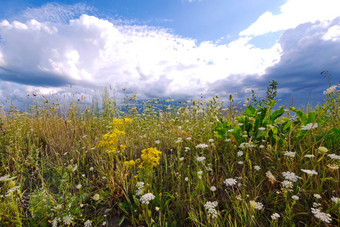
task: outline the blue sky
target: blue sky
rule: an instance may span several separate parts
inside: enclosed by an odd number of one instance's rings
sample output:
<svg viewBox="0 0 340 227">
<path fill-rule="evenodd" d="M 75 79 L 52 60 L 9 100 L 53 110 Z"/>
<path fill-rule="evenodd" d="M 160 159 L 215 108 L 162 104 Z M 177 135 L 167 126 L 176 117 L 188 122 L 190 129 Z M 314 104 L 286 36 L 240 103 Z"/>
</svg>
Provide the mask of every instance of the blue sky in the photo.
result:
<svg viewBox="0 0 340 227">
<path fill-rule="evenodd" d="M 308 101 L 320 101 L 323 97 L 322 92 L 328 87 L 328 81 L 320 76 L 320 71 L 327 70 L 332 74 L 333 84 L 339 84 L 340 72 L 340 17 L 340 1 L 336 0 L 200 0 L 133 0 L 73 1 L 1 0 L 0 7 L 0 89 L 2 101 L 6 97 L 25 97 L 30 91 L 44 94 L 57 93 L 62 94 L 73 92 L 64 87 L 70 85 L 81 93 L 91 96 L 91 92 L 110 85 L 119 91 L 125 87 L 137 92 L 141 98 L 163 97 L 172 96 L 179 100 L 198 97 L 202 94 L 209 96 L 218 95 L 227 97 L 229 93 L 238 93 L 238 98 L 242 99 L 251 96 L 251 89 L 262 95 L 269 80 L 276 80 L 279 84 L 279 96 L 288 103 L 293 96 L 297 104 L 304 104 Z"/>
</svg>

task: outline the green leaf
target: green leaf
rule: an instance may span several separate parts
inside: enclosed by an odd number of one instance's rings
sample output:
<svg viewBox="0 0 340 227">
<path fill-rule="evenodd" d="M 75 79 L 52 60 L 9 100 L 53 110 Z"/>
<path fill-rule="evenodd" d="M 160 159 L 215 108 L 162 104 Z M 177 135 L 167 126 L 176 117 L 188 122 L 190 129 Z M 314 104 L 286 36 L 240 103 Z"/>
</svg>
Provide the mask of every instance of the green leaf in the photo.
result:
<svg viewBox="0 0 340 227">
<path fill-rule="evenodd" d="M 284 112 L 284 108 L 282 105 L 282 107 L 272 113 L 270 117 L 271 121 L 274 122 L 278 117 L 282 116 L 285 111 Z"/>
<path fill-rule="evenodd" d="M 256 108 L 255 108 L 251 105 L 250 105 L 244 110 L 243 115 L 250 117 L 254 117 L 256 116 L 256 112 L 257 112 Z"/>
</svg>

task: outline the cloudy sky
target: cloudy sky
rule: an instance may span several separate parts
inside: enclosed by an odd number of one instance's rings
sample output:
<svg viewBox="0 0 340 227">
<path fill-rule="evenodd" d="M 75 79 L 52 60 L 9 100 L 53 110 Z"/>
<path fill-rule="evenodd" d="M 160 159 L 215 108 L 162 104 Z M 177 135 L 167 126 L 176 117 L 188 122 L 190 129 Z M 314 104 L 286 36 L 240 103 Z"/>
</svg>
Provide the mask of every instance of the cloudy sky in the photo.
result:
<svg viewBox="0 0 340 227">
<path fill-rule="evenodd" d="M 293 98 L 295 104 L 302 105 L 310 101 L 314 103 L 324 98 L 322 93 L 328 86 L 328 80 L 319 75 L 324 70 L 328 70 L 332 76 L 332 84 L 338 84 L 340 76 L 340 0 L 162 0 L 90 0 L 84 1 L 62 0 L 53 2 L 37 0 L 0 0 L 0 101 L 11 99 L 22 99 L 33 92 L 46 95 L 54 93 L 65 94 L 72 92 L 89 95 L 105 87 L 114 87 L 119 95 L 124 88 L 137 93 L 141 99 L 172 96 L 177 99 L 185 99 L 217 95 L 224 97 L 237 92 L 240 99 L 251 96 L 251 89 L 262 95 L 269 81 L 276 80 L 279 84 L 279 98 L 289 104 Z"/>
</svg>

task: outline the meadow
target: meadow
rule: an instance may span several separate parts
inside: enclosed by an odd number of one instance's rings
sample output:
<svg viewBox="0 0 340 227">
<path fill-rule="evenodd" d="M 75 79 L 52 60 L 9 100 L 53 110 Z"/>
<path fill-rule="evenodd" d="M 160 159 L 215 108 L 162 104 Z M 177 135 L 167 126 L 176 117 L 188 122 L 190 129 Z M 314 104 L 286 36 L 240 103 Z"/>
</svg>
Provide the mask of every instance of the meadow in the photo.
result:
<svg viewBox="0 0 340 227">
<path fill-rule="evenodd" d="M 340 152 L 340 97 L 339 86 L 331 86 L 324 91 L 324 102 L 312 108 L 298 108 L 291 106 L 278 106 L 276 100 L 276 86 L 267 87 L 267 97 L 262 100 L 254 95 L 245 102 L 238 105 L 232 96 L 222 103 L 219 98 L 192 100 L 176 103 L 171 99 L 151 99 L 142 103 L 138 101 L 136 95 L 127 96 L 120 104 L 105 91 L 101 97 L 102 107 L 96 102 L 84 107 L 81 99 L 63 100 L 52 96 L 48 99 L 30 94 L 31 104 L 24 108 L 12 106 L 7 111 L 3 110 L 1 118 L 0 147 L 0 226 L 202 226 L 340 226 L 340 185 L 339 180 Z"/>
</svg>

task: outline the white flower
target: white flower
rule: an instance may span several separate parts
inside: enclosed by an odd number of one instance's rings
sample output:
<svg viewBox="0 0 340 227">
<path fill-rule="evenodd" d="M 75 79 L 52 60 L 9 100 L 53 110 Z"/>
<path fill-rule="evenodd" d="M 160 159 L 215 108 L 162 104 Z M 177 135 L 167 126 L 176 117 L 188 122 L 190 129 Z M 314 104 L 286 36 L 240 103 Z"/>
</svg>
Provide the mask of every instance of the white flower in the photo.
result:
<svg viewBox="0 0 340 227">
<path fill-rule="evenodd" d="M 215 142 L 214 141 L 214 139 L 209 139 L 208 141 L 211 143 Z"/>
<path fill-rule="evenodd" d="M 238 158 L 239 157 L 243 155 L 243 151 L 238 151 L 237 154 Z"/>
<path fill-rule="evenodd" d="M 179 160 L 179 161 L 183 161 L 184 159 L 184 157 L 180 157 Z"/>
<path fill-rule="evenodd" d="M 297 200 L 299 200 L 299 197 L 295 195 L 294 196 L 293 194 L 292 199 Z"/>
<path fill-rule="evenodd" d="M 72 170 L 74 172 L 77 170 L 78 166 L 79 165 L 75 165 Z"/>
<path fill-rule="evenodd" d="M 189 140 L 193 139 L 190 137 L 185 138 L 188 140 Z"/>
<path fill-rule="evenodd" d="M 160 210 L 160 207 L 155 207 L 155 210 L 158 211 Z"/>
<path fill-rule="evenodd" d="M 313 202 L 313 207 L 316 208 L 321 206 L 321 203 L 319 203 Z"/>
<path fill-rule="evenodd" d="M 243 138 L 247 138 L 249 136 L 247 135 L 242 135 Z"/>
<path fill-rule="evenodd" d="M 245 163 L 243 161 L 239 161 L 238 164 L 243 165 Z"/>
<path fill-rule="evenodd" d="M 228 138 L 229 139 L 225 139 L 226 142 L 230 142 L 232 140 Z"/>
<path fill-rule="evenodd" d="M 64 217 L 63 216 L 63 221 L 65 225 L 71 225 L 73 220 L 73 218 L 70 214 L 68 215 Z"/>
<path fill-rule="evenodd" d="M 175 142 L 176 143 L 181 143 L 183 141 L 182 138 L 178 138 Z"/>
<path fill-rule="evenodd" d="M 84 223 L 84 227 L 88 227 L 92 226 L 92 222 L 89 220 L 88 220 Z"/>
<path fill-rule="evenodd" d="M 332 197 L 331 200 L 335 203 L 339 203 L 340 202 L 340 198 L 336 197 Z"/>
<path fill-rule="evenodd" d="M 314 194 L 314 197 L 318 199 L 320 199 L 322 197 L 318 194 Z"/>
<path fill-rule="evenodd" d="M 323 222 L 330 223 L 331 223 L 332 219 L 331 220 L 331 215 L 320 211 L 320 209 L 312 208 L 311 209 L 311 210 L 315 217 L 323 221 Z"/>
<path fill-rule="evenodd" d="M 262 168 L 260 166 L 256 165 L 255 164 L 254 168 L 257 172 L 258 171 Z"/>
<path fill-rule="evenodd" d="M 217 201 L 212 202 L 208 201 L 204 206 L 207 211 L 208 215 L 214 218 L 216 217 L 218 213 L 216 209 L 215 208 L 217 207 L 218 203 Z"/>
<path fill-rule="evenodd" d="M 136 185 L 137 189 L 136 194 L 138 196 L 143 194 L 144 188 L 144 182 L 137 182 Z"/>
<path fill-rule="evenodd" d="M 189 147 L 185 147 L 185 152 L 189 151 L 191 149 Z"/>
<path fill-rule="evenodd" d="M 99 200 L 100 196 L 99 194 L 95 194 L 93 197 L 93 201 L 94 199 L 95 201 Z"/>
<path fill-rule="evenodd" d="M 310 130 L 318 127 L 318 124 L 316 123 L 312 124 L 314 123 L 310 123 L 306 125 L 301 127 L 301 130 Z"/>
<path fill-rule="evenodd" d="M 286 180 L 282 182 L 283 187 L 287 189 L 291 189 L 293 187 L 293 183 L 290 181 Z"/>
<path fill-rule="evenodd" d="M 237 180 L 233 178 L 229 178 L 224 181 L 224 182 L 226 185 L 227 186 L 232 186 L 237 184 Z"/>
<path fill-rule="evenodd" d="M 259 127 L 258 130 L 263 131 L 266 129 L 263 127 Z"/>
<path fill-rule="evenodd" d="M 264 145 L 260 145 L 259 148 L 262 149 L 266 147 Z"/>
<path fill-rule="evenodd" d="M 286 180 L 289 180 L 293 182 L 295 182 L 301 177 L 296 176 L 295 173 L 291 172 L 283 172 L 282 174 Z"/>
<path fill-rule="evenodd" d="M 303 157 L 309 158 L 312 158 L 316 156 L 312 154 L 308 154 Z"/>
<path fill-rule="evenodd" d="M 187 181 L 190 179 L 187 177 L 186 176 L 184 180 Z"/>
<path fill-rule="evenodd" d="M 210 189 L 210 191 L 214 192 L 215 191 L 218 189 L 214 186 L 211 186 Z"/>
<path fill-rule="evenodd" d="M 296 153 L 297 152 L 286 151 L 284 155 L 290 157 L 295 157 Z"/>
<path fill-rule="evenodd" d="M 202 175 L 203 171 L 198 171 L 197 173 L 198 175 Z"/>
<path fill-rule="evenodd" d="M 195 147 L 198 148 L 203 148 L 201 149 L 209 147 L 209 145 L 202 143 L 204 144 L 199 144 Z"/>
<path fill-rule="evenodd" d="M 309 170 L 301 169 L 301 171 L 307 173 L 309 175 L 319 175 L 317 174 L 319 173 L 314 170 Z"/>
<path fill-rule="evenodd" d="M 160 141 L 158 140 L 155 141 L 156 144 L 160 144 Z"/>
<path fill-rule="evenodd" d="M 277 220 L 276 219 L 280 218 L 280 215 L 277 213 L 273 213 L 271 216 L 272 221 L 273 220 Z"/>
<path fill-rule="evenodd" d="M 197 157 L 196 161 L 197 160 L 199 162 L 201 162 L 205 160 L 207 158 L 205 157 Z"/>
<path fill-rule="evenodd" d="M 263 208 L 263 204 L 259 202 L 257 202 L 253 200 L 250 201 L 250 206 L 255 209 L 260 210 L 264 209 Z"/>
<path fill-rule="evenodd" d="M 330 87 L 322 93 L 325 95 L 328 95 L 336 91 L 337 86 L 335 85 L 334 85 Z"/>
<path fill-rule="evenodd" d="M 238 126 L 243 126 L 243 123 L 239 123 Z"/>
<path fill-rule="evenodd" d="M 141 203 L 144 204 L 149 204 L 149 202 L 153 200 L 155 197 L 152 193 L 146 193 L 148 194 L 144 194 L 140 199 Z"/>
<path fill-rule="evenodd" d="M 82 188 L 82 186 L 83 185 L 79 184 L 75 187 L 78 189 Z"/>
<path fill-rule="evenodd" d="M 332 159 L 339 160 L 340 158 L 340 156 L 335 154 L 328 154 L 327 156 L 331 158 Z"/>
<path fill-rule="evenodd" d="M 90 167 L 89 170 L 89 171 L 93 171 L 94 169 L 94 167 Z"/>
<path fill-rule="evenodd" d="M 228 132 L 233 132 L 235 130 L 233 129 L 229 129 Z"/>
<path fill-rule="evenodd" d="M 61 218 L 55 218 L 52 222 L 52 227 L 57 227 L 58 226 L 58 222 L 62 221 L 59 219 Z"/>
</svg>

